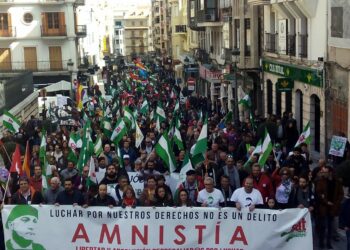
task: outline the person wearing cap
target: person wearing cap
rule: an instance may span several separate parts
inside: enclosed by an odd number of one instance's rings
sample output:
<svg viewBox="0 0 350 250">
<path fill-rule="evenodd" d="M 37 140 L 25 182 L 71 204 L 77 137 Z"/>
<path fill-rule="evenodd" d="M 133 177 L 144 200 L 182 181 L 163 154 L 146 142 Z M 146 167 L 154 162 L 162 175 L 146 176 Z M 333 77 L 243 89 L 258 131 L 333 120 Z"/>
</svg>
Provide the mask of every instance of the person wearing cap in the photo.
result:
<svg viewBox="0 0 350 250">
<path fill-rule="evenodd" d="M 300 147 L 295 147 L 293 150 L 293 154 L 288 157 L 287 162 L 288 167 L 294 169 L 294 175 L 297 176 L 308 173 L 309 169 L 309 166 L 305 159 L 301 154 L 302 152 Z"/>
<path fill-rule="evenodd" d="M 137 157 L 136 153 L 134 149 L 130 147 L 130 142 L 128 141 L 124 141 L 123 144 L 123 146 L 120 150 L 120 152 L 122 156 L 127 155 L 129 156 L 130 163 L 133 164 Z"/>
<path fill-rule="evenodd" d="M 43 197 L 41 193 L 36 191 L 35 190 L 34 188 L 29 185 L 29 181 L 27 177 L 20 177 L 19 182 L 19 190 L 13 195 L 11 200 L 11 204 L 19 204 L 23 205 L 30 204 L 39 204 L 43 203 Z"/>
<path fill-rule="evenodd" d="M 35 229 L 39 218 L 38 215 L 38 211 L 36 208 L 29 206 L 15 206 L 11 211 L 8 217 L 5 225 L 6 229 L 11 231 L 11 239 L 6 241 L 6 250 L 20 250 L 24 249 L 35 250 L 45 250 L 45 248 L 40 244 L 33 242 L 36 235 Z"/>
<path fill-rule="evenodd" d="M 123 155 L 123 163 L 124 169 L 128 172 L 134 172 L 132 165 L 130 161 L 130 156 L 128 154 L 124 154 L 126 155 Z"/>
<path fill-rule="evenodd" d="M 188 194 L 189 198 L 193 204 L 196 204 L 199 191 L 205 188 L 204 187 L 204 186 L 202 178 L 198 176 L 197 175 L 195 170 L 188 170 L 186 173 L 186 180 L 180 184 L 177 188 L 175 193 L 174 198 L 176 201 L 178 199 L 178 195 L 181 190 L 186 190 Z"/>
</svg>

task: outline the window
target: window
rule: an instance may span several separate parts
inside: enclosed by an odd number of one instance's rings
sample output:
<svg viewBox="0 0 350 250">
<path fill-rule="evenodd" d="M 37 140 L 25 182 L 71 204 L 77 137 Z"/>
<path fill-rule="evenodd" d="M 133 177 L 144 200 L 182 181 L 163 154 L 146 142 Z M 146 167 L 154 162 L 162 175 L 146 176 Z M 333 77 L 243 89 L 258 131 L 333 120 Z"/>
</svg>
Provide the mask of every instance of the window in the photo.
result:
<svg viewBox="0 0 350 250">
<path fill-rule="evenodd" d="M 120 21 L 115 21 L 115 26 L 121 26 L 122 24 L 122 22 Z"/>
<path fill-rule="evenodd" d="M 133 21 L 131 22 L 132 26 L 135 26 L 135 21 Z"/>
<path fill-rule="evenodd" d="M 135 40 L 132 40 L 132 45 L 135 45 Z"/>
<path fill-rule="evenodd" d="M 140 21 L 140 26 L 143 26 L 143 21 Z"/>
<path fill-rule="evenodd" d="M 142 37 L 143 37 L 143 31 L 139 31 L 139 36 Z"/>
<path fill-rule="evenodd" d="M 240 21 L 239 19 L 235 19 L 234 24 L 235 22 L 235 38 L 234 45 L 236 48 L 240 48 Z"/>
<path fill-rule="evenodd" d="M 47 13 L 48 24 L 48 28 L 51 29 L 58 29 L 59 27 L 59 13 L 57 12 L 53 12 L 55 13 Z"/>
<path fill-rule="evenodd" d="M 6 13 L 0 13 L 0 30 L 8 30 L 9 28 L 8 18 L 8 14 Z"/>
<path fill-rule="evenodd" d="M 120 42 L 119 39 L 116 39 L 115 41 L 116 45 L 119 45 Z"/>
<path fill-rule="evenodd" d="M 332 7 L 331 10 L 331 35 L 332 37 L 336 37 L 343 38 L 343 7 Z"/>
<path fill-rule="evenodd" d="M 251 32 L 250 23 L 250 19 L 245 19 L 245 54 L 246 56 L 250 56 L 251 46 Z"/>
<path fill-rule="evenodd" d="M 33 21 L 33 15 L 30 13 L 25 13 L 23 17 L 24 22 L 29 24 L 30 23 Z"/>
</svg>

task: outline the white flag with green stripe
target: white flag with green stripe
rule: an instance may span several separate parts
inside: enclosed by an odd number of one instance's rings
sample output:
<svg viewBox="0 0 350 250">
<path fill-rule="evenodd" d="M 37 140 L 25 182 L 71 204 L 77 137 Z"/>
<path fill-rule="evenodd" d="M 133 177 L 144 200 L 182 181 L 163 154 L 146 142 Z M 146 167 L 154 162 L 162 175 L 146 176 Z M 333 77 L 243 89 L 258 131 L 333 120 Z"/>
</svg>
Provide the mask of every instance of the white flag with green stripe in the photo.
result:
<svg viewBox="0 0 350 250">
<path fill-rule="evenodd" d="M 191 155 L 192 162 L 195 166 L 205 160 L 205 155 L 207 151 L 207 136 L 208 130 L 207 121 L 207 117 L 206 117 L 200 134 L 196 142 L 192 147 L 190 151 Z"/>
<path fill-rule="evenodd" d="M 125 121 L 129 126 L 131 129 L 135 129 L 135 119 L 133 113 L 128 107 L 124 107 L 124 117 Z"/>
<path fill-rule="evenodd" d="M 142 132 L 137 123 L 136 122 L 136 127 L 135 146 L 137 148 L 139 148 L 144 138 L 144 136 Z"/>
<path fill-rule="evenodd" d="M 166 120 L 166 115 L 164 110 L 163 107 L 162 107 L 160 102 L 159 101 L 156 109 L 157 118 L 158 117 L 159 117 L 159 121 L 162 122 Z"/>
<path fill-rule="evenodd" d="M 82 146 L 82 141 L 80 137 L 79 133 L 76 133 L 72 132 L 71 131 L 70 136 L 68 144 L 69 147 L 74 150 L 78 148 L 81 148 Z"/>
<path fill-rule="evenodd" d="M 297 142 L 296 141 L 295 147 L 298 147 L 300 144 L 305 143 L 309 145 L 311 142 L 311 137 L 310 122 L 308 122 L 306 126 L 305 126 L 303 131 L 300 135 Z"/>
<path fill-rule="evenodd" d="M 189 153 L 187 151 L 185 157 L 185 158 L 182 165 L 179 175 L 179 178 L 181 182 L 184 182 L 186 179 L 186 174 L 189 170 L 193 170 L 193 167 L 189 157 Z"/>
<path fill-rule="evenodd" d="M 148 101 L 145 99 L 142 104 L 140 109 L 140 113 L 144 115 L 146 115 L 148 113 L 149 107 Z"/>
<path fill-rule="evenodd" d="M 19 120 L 13 115 L 9 112 L 5 110 L 2 117 L 3 119 L 3 126 L 7 128 L 10 132 L 15 133 L 17 133 L 18 132 L 21 125 Z"/>
<path fill-rule="evenodd" d="M 175 157 L 168 137 L 167 132 L 164 132 L 162 136 L 160 138 L 158 142 L 155 147 L 155 150 L 157 154 L 163 161 L 168 168 L 168 169 L 170 173 L 174 172 L 176 168 L 175 161 Z"/>
<path fill-rule="evenodd" d="M 117 146 L 120 141 L 127 132 L 126 124 L 125 123 L 123 119 L 119 118 L 119 120 L 118 120 L 115 128 L 112 133 L 110 140 L 114 142 L 113 143 Z"/>
<path fill-rule="evenodd" d="M 271 152 L 273 148 L 272 142 L 268 132 L 266 128 L 265 129 L 265 134 L 264 139 L 262 143 L 261 149 L 262 153 L 259 158 L 258 164 L 262 167 L 265 165 L 267 159 Z"/>
<path fill-rule="evenodd" d="M 102 140 L 100 136 L 99 136 L 96 141 L 94 147 L 94 152 L 96 156 L 98 156 L 102 153 L 103 149 L 102 144 Z"/>
<path fill-rule="evenodd" d="M 89 171 L 88 175 L 87 186 L 89 187 L 94 184 L 97 185 L 96 171 L 94 158 L 91 156 L 89 164 Z"/>
</svg>

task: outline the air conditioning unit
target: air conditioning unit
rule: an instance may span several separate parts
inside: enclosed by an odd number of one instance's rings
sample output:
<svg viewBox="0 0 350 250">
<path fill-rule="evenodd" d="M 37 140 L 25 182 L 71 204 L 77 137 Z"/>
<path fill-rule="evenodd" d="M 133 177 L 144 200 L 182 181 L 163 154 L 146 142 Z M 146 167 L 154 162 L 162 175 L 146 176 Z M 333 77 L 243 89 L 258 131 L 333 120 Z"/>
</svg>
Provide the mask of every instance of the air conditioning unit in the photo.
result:
<svg viewBox="0 0 350 250">
<path fill-rule="evenodd" d="M 205 17 L 206 21 L 215 21 L 215 14 L 206 14 Z"/>
</svg>

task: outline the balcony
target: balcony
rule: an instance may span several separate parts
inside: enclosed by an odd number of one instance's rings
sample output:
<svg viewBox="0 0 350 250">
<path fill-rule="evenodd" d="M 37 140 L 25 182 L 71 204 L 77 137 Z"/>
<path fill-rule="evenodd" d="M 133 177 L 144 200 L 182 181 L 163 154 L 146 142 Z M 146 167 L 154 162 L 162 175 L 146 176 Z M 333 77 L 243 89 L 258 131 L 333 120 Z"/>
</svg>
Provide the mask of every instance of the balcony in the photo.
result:
<svg viewBox="0 0 350 250">
<path fill-rule="evenodd" d="M 61 25 L 60 27 L 56 28 L 49 28 L 49 27 L 45 25 L 46 26 L 41 26 L 41 36 L 44 37 L 54 37 L 63 36 L 67 36 L 66 27 L 66 25 Z"/>
<path fill-rule="evenodd" d="M 209 9 L 198 11 L 198 25 L 199 27 L 218 26 L 222 26 L 223 24 L 220 20 L 217 11 L 216 7 L 215 9 Z"/>
<path fill-rule="evenodd" d="M 265 46 L 265 51 L 271 53 L 277 53 L 277 45 L 276 47 L 277 42 L 278 34 L 272 33 L 265 33 L 265 37 L 266 41 Z"/>
<path fill-rule="evenodd" d="M 87 36 L 87 26 L 85 25 L 76 25 L 75 30 L 75 32 L 77 36 L 82 38 Z"/>
<path fill-rule="evenodd" d="M 187 29 L 186 25 L 175 25 L 175 33 L 177 34 L 186 33 L 187 35 Z"/>
<path fill-rule="evenodd" d="M 16 31 L 15 27 L 13 26 L 7 26 L 7 29 L 0 29 L 0 38 L 6 37 L 7 38 L 15 37 L 16 33 L 15 31 Z"/>
<path fill-rule="evenodd" d="M 299 54 L 301 58 L 307 58 L 308 56 L 308 35 L 304 34 L 300 34 L 298 35 L 299 39 Z"/>
<path fill-rule="evenodd" d="M 270 4 L 270 0 L 248 0 L 248 4 L 255 5 L 265 5 Z"/>
<path fill-rule="evenodd" d="M 40 72 L 61 71 L 68 71 L 67 60 L 64 60 L 60 61 L 32 61 L 10 62 L 9 65 L 12 71 L 25 71 Z"/>
<path fill-rule="evenodd" d="M 85 0 L 75 0 L 75 4 L 78 5 L 85 5 Z"/>
<path fill-rule="evenodd" d="M 295 56 L 296 54 L 296 35 L 294 35 L 288 34 L 287 37 L 287 52 L 289 56 Z"/>
</svg>

